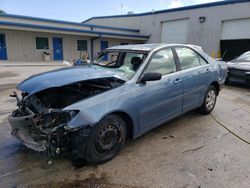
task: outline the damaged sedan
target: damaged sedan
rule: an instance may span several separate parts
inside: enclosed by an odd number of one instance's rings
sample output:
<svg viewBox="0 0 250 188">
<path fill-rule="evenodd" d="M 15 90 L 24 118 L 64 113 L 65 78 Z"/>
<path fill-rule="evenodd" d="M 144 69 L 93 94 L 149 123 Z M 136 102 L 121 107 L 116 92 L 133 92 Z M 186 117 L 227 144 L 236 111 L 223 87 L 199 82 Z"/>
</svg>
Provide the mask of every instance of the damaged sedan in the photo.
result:
<svg viewBox="0 0 250 188">
<path fill-rule="evenodd" d="M 71 154 L 73 162 L 86 161 L 90 163 L 102 163 L 113 158 L 117 155 L 128 138 L 133 139 L 166 122 L 182 114 L 194 109 L 198 109 L 204 114 L 209 114 L 214 108 L 216 100 L 226 76 L 226 71 L 221 64 L 204 53 L 200 47 L 188 45 L 144 44 L 139 45 L 127 45 L 112 47 L 101 52 L 95 60 L 88 65 L 64 68 L 32 76 L 22 82 L 17 86 L 18 92 L 14 92 L 11 96 L 16 98 L 18 107 L 9 117 L 9 121 L 12 128 L 12 134 L 20 140 L 28 148 L 41 152 L 46 152 L 53 157 L 67 153 Z"/>
</svg>

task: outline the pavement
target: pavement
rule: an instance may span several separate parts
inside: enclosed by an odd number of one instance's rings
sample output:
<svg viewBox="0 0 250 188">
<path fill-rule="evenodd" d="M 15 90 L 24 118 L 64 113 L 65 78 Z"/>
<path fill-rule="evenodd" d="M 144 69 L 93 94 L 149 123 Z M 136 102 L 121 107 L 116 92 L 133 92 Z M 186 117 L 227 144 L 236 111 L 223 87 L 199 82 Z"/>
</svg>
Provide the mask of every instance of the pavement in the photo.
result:
<svg viewBox="0 0 250 188">
<path fill-rule="evenodd" d="M 136 187 L 175 187 L 180 188 L 195 187 L 199 188 L 206 187 L 234 188 L 235 187 L 248 188 L 250 184 L 250 145 L 246 142 L 250 142 L 250 89 L 231 86 L 225 86 L 218 98 L 216 106 L 212 114 L 219 122 L 226 126 L 227 129 L 221 125 L 210 115 L 202 115 L 195 111 L 190 112 L 163 125 L 140 137 L 135 140 L 128 142 L 118 156 L 112 160 L 100 165 L 89 165 L 78 168 L 73 167 L 69 157 L 62 157 L 57 159 L 50 164 L 46 155 L 41 153 L 35 152 L 25 147 L 16 139 L 10 135 L 11 130 L 7 120 L 7 116 L 15 108 L 15 99 L 10 98 L 9 95 L 20 81 L 31 75 L 50 70 L 62 68 L 62 65 L 46 66 L 47 65 L 35 66 L 31 65 L 29 66 L 0 66 L 0 183 L 0 187 L 93 187 L 97 188 L 108 187 L 123 187 L 127 188 Z"/>
<path fill-rule="evenodd" d="M 46 66 L 44 67 L 51 66 L 67 66 L 68 63 L 73 64 L 73 62 L 63 61 L 54 61 L 44 62 L 46 61 L 38 62 L 18 62 L 14 61 L 0 60 L 0 67 L 22 67 L 26 66 L 31 67 Z"/>
</svg>

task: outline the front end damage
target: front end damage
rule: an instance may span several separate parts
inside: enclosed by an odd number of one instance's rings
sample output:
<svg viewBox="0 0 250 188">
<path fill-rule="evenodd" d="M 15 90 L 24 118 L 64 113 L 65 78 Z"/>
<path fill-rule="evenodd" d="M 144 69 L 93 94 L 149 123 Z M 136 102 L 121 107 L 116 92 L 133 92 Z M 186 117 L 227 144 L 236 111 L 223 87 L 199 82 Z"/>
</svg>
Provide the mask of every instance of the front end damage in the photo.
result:
<svg viewBox="0 0 250 188">
<path fill-rule="evenodd" d="M 62 154 L 66 154 L 72 152 L 74 146 L 78 139 L 79 141 L 79 136 L 86 137 L 82 140 L 86 139 L 90 131 L 90 126 L 71 128 L 68 124 L 80 113 L 81 109 L 67 110 L 62 110 L 66 107 L 77 102 L 109 90 L 118 86 L 124 83 L 124 81 L 113 77 L 111 78 L 103 78 L 78 82 L 58 87 L 47 88 L 30 95 L 30 94 L 24 91 L 21 94 L 20 98 L 16 92 L 11 96 L 16 98 L 18 107 L 9 117 L 9 122 L 12 128 L 12 134 L 20 140 L 26 147 L 39 152 L 47 152 L 50 156 L 54 156 Z M 82 150 L 76 149 L 80 151 Z"/>
<path fill-rule="evenodd" d="M 50 156 L 53 156 L 70 151 L 70 134 L 69 134 L 72 130 L 68 128 L 67 124 L 72 116 L 72 112 L 64 112 L 57 109 L 48 109 L 48 112 L 40 111 L 41 112 L 32 111 L 29 106 L 30 104 L 25 102 L 27 100 L 22 99 L 19 104 L 19 108 L 10 115 L 8 119 L 12 128 L 12 134 L 16 137 L 27 147 L 38 152 L 42 152 L 46 151 Z"/>
</svg>

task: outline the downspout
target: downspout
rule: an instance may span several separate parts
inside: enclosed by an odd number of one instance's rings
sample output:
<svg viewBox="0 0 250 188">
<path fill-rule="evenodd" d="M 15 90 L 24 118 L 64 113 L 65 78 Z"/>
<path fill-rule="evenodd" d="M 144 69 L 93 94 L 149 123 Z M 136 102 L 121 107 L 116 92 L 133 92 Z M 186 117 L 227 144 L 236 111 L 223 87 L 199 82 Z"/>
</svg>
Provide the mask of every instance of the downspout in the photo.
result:
<svg viewBox="0 0 250 188">
<path fill-rule="evenodd" d="M 99 34 L 100 42 L 100 52 L 102 50 L 101 47 L 102 40 L 102 36 L 103 35 Z"/>
<path fill-rule="evenodd" d="M 94 40 L 98 39 L 100 37 L 93 37 L 95 38 L 91 38 L 91 58 L 93 61 L 94 55 Z"/>
</svg>

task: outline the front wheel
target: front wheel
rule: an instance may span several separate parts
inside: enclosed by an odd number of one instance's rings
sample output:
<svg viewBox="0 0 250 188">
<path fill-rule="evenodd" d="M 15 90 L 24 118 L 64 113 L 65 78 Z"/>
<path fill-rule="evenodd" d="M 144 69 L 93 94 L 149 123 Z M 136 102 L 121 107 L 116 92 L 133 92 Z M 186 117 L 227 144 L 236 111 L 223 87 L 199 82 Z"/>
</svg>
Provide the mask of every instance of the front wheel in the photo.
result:
<svg viewBox="0 0 250 188">
<path fill-rule="evenodd" d="M 199 110 L 203 114 L 209 114 L 214 108 L 216 103 L 217 97 L 217 91 L 216 89 L 212 84 L 208 89 L 205 96 L 203 103 Z"/>
<path fill-rule="evenodd" d="M 109 115 L 102 119 L 96 126 L 91 133 L 87 142 L 86 149 L 86 160 L 91 163 L 96 164 L 102 163 L 111 159 L 117 155 L 120 151 L 126 140 L 127 134 L 126 123 L 119 115 L 113 114 L 114 115 Z"/>
</svg>

